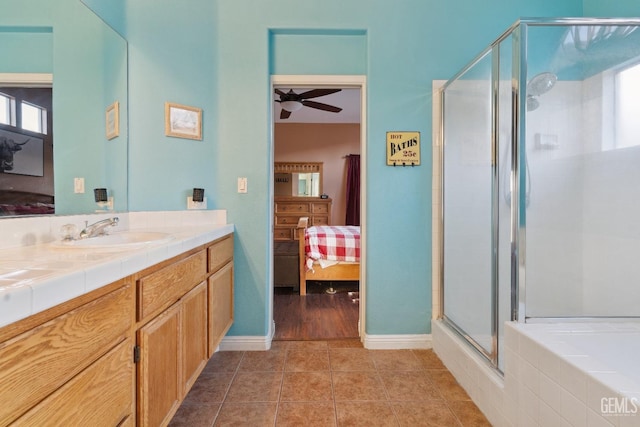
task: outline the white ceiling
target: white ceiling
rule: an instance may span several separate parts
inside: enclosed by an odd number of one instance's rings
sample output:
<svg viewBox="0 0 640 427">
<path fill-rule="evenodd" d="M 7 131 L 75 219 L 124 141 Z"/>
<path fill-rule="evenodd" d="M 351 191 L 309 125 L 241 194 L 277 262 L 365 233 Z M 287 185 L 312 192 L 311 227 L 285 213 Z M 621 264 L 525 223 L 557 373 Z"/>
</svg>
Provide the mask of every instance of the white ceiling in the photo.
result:
<svg viewBox="0 0 640 427">
<path fill-rule="evenodd" d="M 275 101 L 279 99 L 279 95 L 274 93 L 274 115 L 276 123 L 360 123 L 360 89 L 348 88 L 343 88 L 340 92 L 316 98 L 309 99 L 317 102 L 332 105 L 343 109 L 338 113 L 329 112 L 304 106 L 299 110 L 291 113 L 290 117 L 284 120 L 280 119 L 281 108 L 280 103 Z M 296 93 L 301 93 L 315 88 L 275 86 L 286 93 L 291 89 Z"/>
</svg>

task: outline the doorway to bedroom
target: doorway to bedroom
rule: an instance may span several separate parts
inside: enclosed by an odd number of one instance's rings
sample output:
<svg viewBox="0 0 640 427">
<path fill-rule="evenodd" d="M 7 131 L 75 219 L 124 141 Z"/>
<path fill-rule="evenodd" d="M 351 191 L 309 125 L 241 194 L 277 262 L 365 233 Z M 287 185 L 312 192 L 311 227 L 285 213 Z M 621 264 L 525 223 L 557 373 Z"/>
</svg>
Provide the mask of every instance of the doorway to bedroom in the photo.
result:
<svg viewBox="0 0 640 427">
<path fill-rule="evenodd" d="M 364 259 L 360 220 L 364 219 L 364 178 L 365 132 L 365 76 L 272 76 L 273 114 L 272 129 L 273 151 L 273 190 L 272 194 L 273 218 L 273 270 L 272 304 L 274 340 L 323 340 L 359 338 L 364 327 L 364 278 L 361 272 Z M 354 240 L 344 245 L 350 247 L 357 246 L 362 259 L 352 257 L 341 261 L 329 260 L 323 261 L 323 266 L 310 260 L 305 253 L 305 229 L 300 218 L 306 218 L 307 231 L 347 232 Z M 323 253 L 332 249 L 321 249 Z"/>
</svg>

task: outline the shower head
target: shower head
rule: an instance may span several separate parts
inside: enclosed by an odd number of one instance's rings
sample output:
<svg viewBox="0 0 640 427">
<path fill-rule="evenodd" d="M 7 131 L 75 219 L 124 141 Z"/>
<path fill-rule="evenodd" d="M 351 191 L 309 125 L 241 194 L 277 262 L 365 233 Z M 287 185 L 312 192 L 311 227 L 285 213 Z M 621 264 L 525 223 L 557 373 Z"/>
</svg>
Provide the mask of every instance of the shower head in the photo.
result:
<svg viewBox="0 0 640 427">
<path fill-rule="evenodd" d="M 538 96 L 543 94 L 551 90 L 556 83 L 557 77 L 554 73 L 548 72 L 543 72 L 532 77 L 527 84 L 527 94 L 533 96 Z"/>
</svg>

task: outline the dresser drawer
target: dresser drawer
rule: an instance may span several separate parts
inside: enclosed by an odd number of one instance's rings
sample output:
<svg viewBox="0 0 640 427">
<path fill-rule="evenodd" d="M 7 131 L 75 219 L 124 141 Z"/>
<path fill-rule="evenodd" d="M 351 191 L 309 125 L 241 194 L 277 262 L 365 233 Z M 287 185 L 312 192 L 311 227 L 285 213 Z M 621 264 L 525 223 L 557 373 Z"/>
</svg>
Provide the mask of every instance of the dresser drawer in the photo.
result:
<svg viewBox="0 0 640 427">
<path fill-rule="evenodd" d="M 312 206 L 312 213 L 315 214 L 328 214 L 329 212 L 329 204 L 327 203 L 313 203 Z"/>
<path fill-rule="evenodd" d="M 274 239 L 277 240 L 291 240 L 293 237 L 293 229 L 291 228 L 275 228 L 274 231 Z"/>
<path fill-rule="evenodd" d="M 329 223 L 328 216 L 314 216 L 311 222 L 313 226 L 329 225 Z"/>
<path fill-rule="evenodd" d="M 276 213 L 309 213 L 309 203 L 299 202 L 290 202 L 284 203 L 278 202 L 280 203 L 276 203 L 275 210 Z"/>
<path fill-rule="evenodd" d="M 287 215 L 287 216 L 280 215 L 275 218 L 276 223 L 274 224 L 277 226 L 297 226 L 299 219 L 303 216 L 291 216 Z"/>
</svg>

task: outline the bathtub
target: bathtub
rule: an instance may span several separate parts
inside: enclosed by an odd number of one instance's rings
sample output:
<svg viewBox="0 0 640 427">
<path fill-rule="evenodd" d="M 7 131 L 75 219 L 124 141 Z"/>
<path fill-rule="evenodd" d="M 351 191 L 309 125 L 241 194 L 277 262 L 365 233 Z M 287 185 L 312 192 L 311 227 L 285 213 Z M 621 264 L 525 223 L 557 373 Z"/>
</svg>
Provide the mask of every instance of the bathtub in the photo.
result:
<svg viewBox="0 0 640 427">
<path fill-rule="evenodd" d="M 612 426 L 621 427 L 640 426 L 640 322 L 621 321 L 598 322 L 564 321 L 556 323 L 505 323 L 504 350 L 504 371 L 503 375 L 490 368 L 482 358 L 444 324 L 438 320 L 432 324 L 434 350 L 494 426 Z"/>
</svg>

